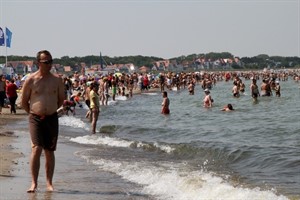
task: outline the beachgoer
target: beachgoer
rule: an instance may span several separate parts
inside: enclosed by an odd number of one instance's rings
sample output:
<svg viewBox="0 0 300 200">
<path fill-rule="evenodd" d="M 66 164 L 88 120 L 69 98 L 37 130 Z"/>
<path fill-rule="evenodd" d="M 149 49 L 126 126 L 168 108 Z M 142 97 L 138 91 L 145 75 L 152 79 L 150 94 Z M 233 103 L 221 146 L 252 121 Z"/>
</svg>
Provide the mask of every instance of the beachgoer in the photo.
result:
<svg viewBox="0 0 300 200">
<path fill-rule="evenodd" d="M 64 77 L 63 82 L 64 80 L 64 87 L 65 91 L 66 99 L 69 99 L 72 93 L 72 82 L 68 77 Z"/>
<path fill-rule="evenodd" d="M 132 97 L 133 95 L 133 93 L 134 81 L 132 77 L 133 76 L 129 77 L 127 83 L 127 87 L 129 91 L 129 95 L 127 96 Z"/>
<path fill-rule="evenodd" d="M 191 80 L 188 85 L 189 94 L 192 95 L 194 95 L 194 90 L 195 86 L 193 82 Z"/>
<path fill-rule="evenodd" d="M 2 111 L 3 106 L 4 108 L 4 104 L 6 97 L 6 84 L 5 77 L 2 75 L 0 75 L 0 115 Z"/>
<path fill-rule="evenodd" d="M 70 101 L 72 101 L 76 104 L 75 105 L 79 104 L 77 105 L 81 108 L 82 108 L 82 104 L 80 103 L 80 99 L 82 94 L 83 93 L 79 92 L 78 93 L 71 95 Z"/>
<path fill-rule="evenodd" d="M 255 80 L 253 77 L 252 82 L 250 86 L 251 95 L 254 101 L 257 101 L 257 97 L 261 95 L 260 94 L 258 87 L 256 83 L 257 82 L 256 79 Z"/>
<path fill-rule="evenodd" d="M 36 72 L 30 75 L 25 81 L 22 92 L 22 106 L 27 113 L 29 113 L 29 129 L 31 137 L 32 150 L 30 163 L 31 167 L 32 182 L 31 186 L 26 192 L 35 192 L 37 188 L 41 154 L 44 149 L 45 161 L 47 190 L 52 191 L 54 190 L 52 182 L 55 164 L 55 157 L 54 152 L 56 148 L 59 128 L 57 110 L 62 105 L 65 98 L 63 81 L 60 77 L 55 75 L 50 72 L 53 60 L 50 52 L 46 50 L 39 51 L 36 58 L 39 68 Z"/>
<path fill-rule="evenodd" d="M 164 90 L 165 84 L 165 78 L 164 74 L 160 73 L 159 79 L 161 92 L 165 91 Z"/>
<path fill-rule="evenodd" d="M 117 92 L 117 84 L 115 76 L 113 76 L 112 79 L 111 83 L 112 85 L 112 100 L 115 101 L 115 99 Z"/>
<path fill-rule="evenodd" d="M 280 81 L 276 81 L 276 85 L 274 89 L 275 89 L 275 93 L 277 97 L 280 97 L 281 95 L 281 88 L 279 82 Z"/>
<path fill-rule="evenodd" d="M 92 120 L 91 124 L 92 130 L 92 134 L 95 134 L 96 132 L 97 121 L 99 116 L 100 110 L 100 101 L 98 93 L 97 94 L 98 89 L 98 85 L 93 83 L 90 87 L 91 91 L 90 92 L 90 107 L 92 115 Z"/>
<path fill-rule="evenodd" d="M 102 102 L 104 103 L 101 105 L 108 105 L 108 100 L 110 96 L 109 93 L 109 89 L 108 78 L 106 77 L 102 80 L 104 81 L 103 84 L 103 92 L 104 92 L 103 96 L 104 98 Z"/>
<path fill-rule="evenodd" d="M 68 100 L 64 100 L 62 107 L 63 108 L 59 108 L 57 112 L 61 115 L 62 115 L 64 114 L 69 115 L 69 111 L 75 115 L 75 109 L 76 103 L 74 101 Z"/>
<path fill-rule="evenodd" d="M 212 107 L 213 100 L 211 96 L 210 97 L 210 93 L 209 89 L 206 89 L 204 90 L 205 96 L 203 100 L 203 107 L 208 108 Z"/>
<path fill-rule="evenodd" d="M 272 96 L 272 92 L 270 84 L 268 79 L 264 79 L 261 85 L 261 96 Z"/>
<path fill-rule="evenodd" d="M 241 81 L 243 80 L 240 80 L 239 86 L 239 90 L 243 95 L 245 91 L 245 84 Z"/>
<path fill-rule="evenodd" d="M 107 77 L 103 77 L 99 82 L 99 91 L 98 91 L 100 99 L 101 99 L 101 103 L 102 105 L 106 105 L 108 104 L 109 92 L 109 86 L 107 81 L 108 79 Z"/>
<path fill-rule="evenodd" d="M 143 86 L 144 90 L 147 90 L 148 92 L 149 86 L 149 79 L 146 73 L 143 78 Z"/>
<path fill-rule="evenodd" d="M 234 85 L 232 89 L 233 97 L 239 97 L 240 96 L 239 91 L 238 83 L 234 81 L 233 83 Z"/>
<path fill-rule="evenodd" d="M 138 85 L 141 92 L 142 92 L 144 88 L 143 87 L 143 75 L 141 72 L 138 76 Z M 120 95 L 120 94 L 119 93 L 119 95 Z"/>
<path fill-rule="evenodd" d="M 104 89 L 104 81 L 105 77 L 102 78 L 98 80 L 98 85 L 99 85 L 97 94 L 99 95 L 99 99 L 100 99 L 102 105 L 104 105 L 105 98 Z"/>
<path fill-rule="evenodd" d="M 222 111 L 233 111 L 234 110 L 232 104 L 227 104 L 227 105 L 223 107 L 224 108 L 220 110 Z"/>
<path fill-rule="evenodd" d="M 6 90 L 6 94 L 9 100 L 10 104 L 10 111 L 12 115 L 12 113 L 16 114 L 16 101 L 18 97 L 17 91 L 18 89 L 17 85 L 14 83 L 14 79 L 11 79 L 10 83 L 7 85 Z"/>
<path fill-rule="evenodd" d="M 85 102 L 86 106 L 87 104 L 88 110 L 86 114 L 85 117 L 90 119 L 91 122 L 91 116 L 90 101 L 90 84 L 92 83 L 88 82 L 87 85 L 87 88 L 86 86 L 84 96 Z"/>
<path fill-rule="evenodd" d="M 162 95 L 163 99 L 161 106 L 162 104 L 161 113 L 162 114 L 170 114 L 170 108 L 169 110 L 170 101 L 168 97 L 168 95 L 166 91 L 163 91 Z"/>
<path fill-rule="evenodd" d="M 124 96 L 125 96 L 125 91 L 126 89 L 124 85 L 121 89 L 121 95 Z"/>
</svg>

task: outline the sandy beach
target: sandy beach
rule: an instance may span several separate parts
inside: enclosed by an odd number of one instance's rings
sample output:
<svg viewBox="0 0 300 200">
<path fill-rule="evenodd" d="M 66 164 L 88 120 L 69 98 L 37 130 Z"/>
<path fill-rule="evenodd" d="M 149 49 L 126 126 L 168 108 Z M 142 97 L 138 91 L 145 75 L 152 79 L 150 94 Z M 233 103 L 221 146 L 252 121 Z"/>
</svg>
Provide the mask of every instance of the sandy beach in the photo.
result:
<svg viewBox="0 0 300 200">
<path fill-rule="evenodd" d="M 18 152 L 12 145 L 12 144 L 17 138 L 17 137 L 14 133 L 13 129 L 7 127 L 8 124 L 12 124 L 17 121 L 20 120 L 26 120 L 27 115 L 25 111 L 21 109 L 17 109 L 17 114 L 10 114 L 10 112 L 9 108 L 4 108 L 2 109 L 2 113 L 0 116 L 0 146 L 1 150 L 0 159 L 0 184 L 3 179 L 8 178 L 14 176 L 14 173 L 12 167 L 13 165 L 17 165 L 18 163 L 17 159 L 23 156 L 22 152 Z"/>
</svg>

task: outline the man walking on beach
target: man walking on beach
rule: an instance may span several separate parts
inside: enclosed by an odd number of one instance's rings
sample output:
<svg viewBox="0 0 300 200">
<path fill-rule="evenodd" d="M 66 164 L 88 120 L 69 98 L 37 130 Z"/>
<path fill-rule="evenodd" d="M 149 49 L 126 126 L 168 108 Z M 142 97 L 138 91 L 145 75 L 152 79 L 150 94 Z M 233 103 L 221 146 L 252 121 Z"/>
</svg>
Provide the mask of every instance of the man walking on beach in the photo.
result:
<svg viewBox="0 0 300 200">
<path fill-rule="evenodd" d="M 57 109 L 62 105 L 65 98 L 63 82 L 61 78 L 51 73 L 52 63 L 53 61 L 50 52 L 46 50 L 43 50 L 37 53 L 37 63 L 39 68 L 38 71 L 29 76 L 25 82 L 22 91 L 22 98 L 21 102 L 24 109 L 29 115 L 29 127 L 31 138 L 32 149 L 30 162 L 32 179 L 32 183 L 27 192 L 33 192 L 37 189 L 40 164 L 40 158 L 43 148 L 45 155 L 45 164 L 46 174 L 47 190 L 52 191 L 54 190 L 52 182 L 55 164 L 55 157 L 54 152 L 56 148 L 58 133 L 58 120 Z"/>
</svg>

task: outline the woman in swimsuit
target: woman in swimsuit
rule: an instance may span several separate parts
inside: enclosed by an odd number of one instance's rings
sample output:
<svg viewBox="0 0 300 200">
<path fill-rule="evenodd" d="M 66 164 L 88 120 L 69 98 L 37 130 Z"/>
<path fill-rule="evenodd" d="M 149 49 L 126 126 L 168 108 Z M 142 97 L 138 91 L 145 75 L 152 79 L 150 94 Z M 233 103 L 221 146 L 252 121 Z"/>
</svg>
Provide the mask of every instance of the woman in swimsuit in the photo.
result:
<svg viewBox="0 0 300 200">
<path fill-rule="evenodd" d="M 163 94 L 163 100 L 162 105 L 161 114 L 170 114 L 170 110 L 169 107 L 170 101 L 169 99 L 166 91 L 164 91 Z"/>
<path fill-rule="evenodd" d="M 212 99 L 210 95 L 210 91 L 207 89 L 205 89 L 204 92 L 205 92 L 205 96 L 203 102 L 203 107 L 208 108 L 212 107 L 213 100 Z"/>
</svg>

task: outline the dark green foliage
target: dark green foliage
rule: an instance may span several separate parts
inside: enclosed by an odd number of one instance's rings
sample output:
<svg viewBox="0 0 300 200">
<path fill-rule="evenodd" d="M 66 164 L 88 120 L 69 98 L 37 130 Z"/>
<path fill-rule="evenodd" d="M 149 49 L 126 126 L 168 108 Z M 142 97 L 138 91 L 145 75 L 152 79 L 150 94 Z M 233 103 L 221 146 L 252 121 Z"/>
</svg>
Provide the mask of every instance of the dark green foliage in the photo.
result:
<svg viewBox="0 0 300 200">
<path fill-rule="evenodd" d="M 300 65 L 300 58 L 298 57 L 269 56 L 265 54 L 261 54 L 253 57 L 245 57 L 239 58 L 242 64 L 238 63 L 233 63 L 231 67 L 234 69 L 262 69 L 266 67 L 277 68 L 287 67 L 285 68 L 295 67 Z M 119 64 L 127 64 L 131 63 L 138 67 L 145 66 L 151 68 L 154 62 L 164 60 L 164 58 L 149 56 L 135 55 L 137 56 L 122 56 L 116 57 L 102 56 L 104 65 Z M 184 55 L 177 57 L 169 58 L 170 61 L 174 61 L 178 64 L 186 63 L 193 64 L 196 59 L 200 58 L 204 58 L 212 61 L 220 59 L 233 59 L 234 57 L 231 53 L 227 52 L 215 53 L 217 52 L 212 52 L 205 54 L 204 53 L 198 54 L 192 54 L 185 56 Z M 100 55 L 87 55 L 89 56 L 79 57 L 75 56 L 75 57 L 64 56 L 60 58 L 54 58 L 54 63 L 59 64 L 63 66 L 70 66 L 73 68 L 78 66 L 82 63 L 84 63 L 88 66 L 100 64 Z M 18 56 L 12 55 L 7 58 L 8 61 L 20 61 L 35 60 L 35 57 L 23 56 Z M 5 56 L 0 56 L 0 63 L 5 63 Z"/>
</svg>

